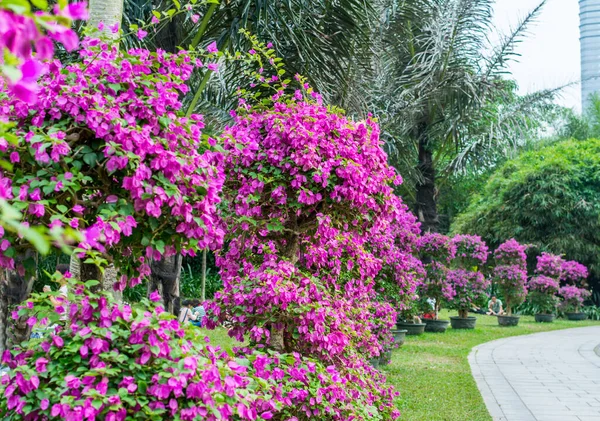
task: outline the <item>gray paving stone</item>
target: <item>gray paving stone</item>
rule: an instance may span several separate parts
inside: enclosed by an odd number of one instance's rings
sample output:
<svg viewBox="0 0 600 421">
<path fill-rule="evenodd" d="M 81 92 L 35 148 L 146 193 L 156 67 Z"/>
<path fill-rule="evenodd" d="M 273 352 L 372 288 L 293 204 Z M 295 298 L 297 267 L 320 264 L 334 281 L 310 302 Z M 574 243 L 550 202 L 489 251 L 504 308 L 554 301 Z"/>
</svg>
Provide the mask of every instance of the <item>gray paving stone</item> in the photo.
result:
<svg viewBox="0 0 600 421">
<path fill-rule="evenodd" d="M 470 353 L 469 360 L 474 377 L 488 409 L 494 421 L 600 421 L 600 357 L 596 351 L 600 343 L 600 326 L 577 328 L 502 339 L 477 346 Z"/>
</svg>

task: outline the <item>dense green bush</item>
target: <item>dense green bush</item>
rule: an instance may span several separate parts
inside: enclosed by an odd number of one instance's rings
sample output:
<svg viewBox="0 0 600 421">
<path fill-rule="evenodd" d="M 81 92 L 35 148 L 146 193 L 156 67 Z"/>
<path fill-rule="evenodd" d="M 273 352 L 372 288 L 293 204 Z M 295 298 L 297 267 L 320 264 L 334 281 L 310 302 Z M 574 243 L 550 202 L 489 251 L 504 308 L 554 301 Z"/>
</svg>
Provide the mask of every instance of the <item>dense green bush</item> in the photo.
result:
<svg viewBox="0 0 600 421">
<path fill-rule="evenodd" d="M 561 254 L 585 264 L 590 269 L 592 282 L 597 290 L 600 277 L 600 160 L 600 140 L 591 139 L 584 141 L 570 140 L 525 153 L 507 162 L 494 173 L 480 194 L 473 198 L 467 210 L 454 221 L 451 228 L 454 233 L 478 233 L 492 248 L 509 238 L 514 238 L 522 243 L 536 244 L 538 250 Z"/>
</svg>

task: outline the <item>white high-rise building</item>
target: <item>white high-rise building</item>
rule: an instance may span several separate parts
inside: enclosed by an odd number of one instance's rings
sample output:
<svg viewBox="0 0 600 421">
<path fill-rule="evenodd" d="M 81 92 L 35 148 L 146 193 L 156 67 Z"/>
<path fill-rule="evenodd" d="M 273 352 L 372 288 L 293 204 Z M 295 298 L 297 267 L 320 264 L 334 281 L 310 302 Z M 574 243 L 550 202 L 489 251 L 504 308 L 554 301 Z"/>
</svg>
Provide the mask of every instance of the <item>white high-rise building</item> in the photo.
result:
<svg viewBox="0 0 600 421">
<path fill-rule="evenodd" d="M 600 94 L 600 0 L 579 0 L 580 14 L 580 37 L 581 59 L 581 77 L 582 109 L 585 111 L 588 107 L 590 95 L 594 93 Z"/>
</svg>

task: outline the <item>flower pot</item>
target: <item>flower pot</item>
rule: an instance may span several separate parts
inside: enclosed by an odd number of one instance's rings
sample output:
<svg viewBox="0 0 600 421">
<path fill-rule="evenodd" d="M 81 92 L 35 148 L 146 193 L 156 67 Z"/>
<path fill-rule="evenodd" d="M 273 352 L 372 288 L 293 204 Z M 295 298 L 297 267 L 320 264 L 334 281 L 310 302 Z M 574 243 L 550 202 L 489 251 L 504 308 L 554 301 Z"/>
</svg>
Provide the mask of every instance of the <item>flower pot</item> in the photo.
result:
<svg viewBox="0 0 600 421">
<path fill-rule="evenodd" d="M 423 333 L 425 329 L 426 324 L 424 323 L 416 324 L 418 323 L 412 323 L 398 322 L 396 325 L 398 330 L 407 330 L 406 335 L 419 335 Z"/>
<path fill-rule="evenodd" d="M 553 314 L 535 314 L 535 321 L 539 323 L 550 323 L 554 321 L 555 317 L 555 315 Z"/>
<path fill-rule="evenodd" d="M 399 348 L 403 345 L 405 341 L 405 337 L 408 331 L 404 329 L 402 330 L 395 329 L 391 331 L 391 332 L 394 338 L 394 342 Z"/>
<path fill-rule="evenodd" d="M 566 316 L 568 320 L 577 321 L 582 321 L 587 319 L 587 314 L 585 313 L 565 313 L 565 317 Z"/>
<path fill-rule="evenodd" d="M 455 317 L 450 317 L 450 319 L 451 325 L 453 329 L 474 329 L 476 324 L 477 318 L 473 316 L 470 316 L 466 318 L 464 318 L 453 316 Z"/>
<path fill-rule="evenodd" d="M 428 319 L 424 322 L 426 323 L 425 331 L 427 332 L 442 333 L 446 331 L 450 323 L 450 321 L 446 320 L 438 320 Z"/>
<path fill-rule="evenodd" d="M 514 316 L 500 315 L 498 316 L 497 317 L 499 326 L 517 326 L 520 318 L 519 316 Z"/>
<path fill-rule="evenodd" d="M 391 361 L 392 352 L 390 351 L 384 351 L 379 357 L 379 366 L 388 365 Z"/>
<path fill-rule="evenodd" d="M 375 357 L 369 360 L 368 361 L 371 366 L 376 369 L 379 368 L 380 364 L 380 357 Z"/>
</svg>

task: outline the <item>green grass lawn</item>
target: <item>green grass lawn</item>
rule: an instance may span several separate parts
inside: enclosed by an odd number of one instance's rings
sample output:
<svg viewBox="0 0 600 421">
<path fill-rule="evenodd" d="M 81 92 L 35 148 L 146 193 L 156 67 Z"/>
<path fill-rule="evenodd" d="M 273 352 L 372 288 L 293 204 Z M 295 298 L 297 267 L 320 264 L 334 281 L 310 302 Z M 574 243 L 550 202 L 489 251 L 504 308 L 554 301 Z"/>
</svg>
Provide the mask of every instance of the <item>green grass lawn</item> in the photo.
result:
<svg viewBox="0 0 600 421">
<path fill-rule="evenodd" d="M 535 323 L 534 318 L 529 316 L 522 316 L 518 327 L 498 327 L 496 317 L 478 315 L 476 330 L 453 330 L 449 328 L 444 334 L 426 333 L 420 336 L 409 336 L 403 347 L 394 351 L 391 364 L 382 368 L 388 379 L 400 393 L 397 403 L 402 413 L 401 421 L 492 421 L 471 374 L 467 358 L 472 348 L 479 344 L 506 337 L 567 328 L 599 325 L 598 321 L 573 322 L 560 319 L 550 324 Z M 212 343 L 227 347 L 235 346 L 236 342 L 228 337 L 224 329 L 206 332 Z M 443 312 L 441 317 L 446 320 L 450 314 Z"/>
</svg>

